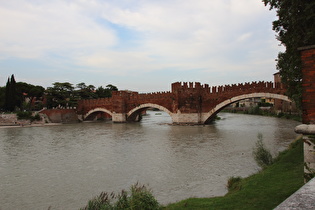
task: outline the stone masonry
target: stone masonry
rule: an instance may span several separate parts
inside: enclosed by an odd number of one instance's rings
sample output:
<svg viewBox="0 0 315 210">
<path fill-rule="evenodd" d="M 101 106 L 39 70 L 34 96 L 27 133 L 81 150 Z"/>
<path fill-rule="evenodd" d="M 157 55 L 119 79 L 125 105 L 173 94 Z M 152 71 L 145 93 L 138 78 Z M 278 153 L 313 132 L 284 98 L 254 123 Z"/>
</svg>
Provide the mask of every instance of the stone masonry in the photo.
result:
<svg viewBox="0 0 315 210">
<path fill-rule="evenodd" d="M 192 124 L 204 124 L 211 120 L 219 111 L 230 104 L 243 99 L 257 97 L 275 98 L 283 100 L 291 101 L 285 94 L 285 89 L 281 86 L 272 82 L 255 82 L 211 87 L 207 84 L 202 85 L 197 82 L 192 82 L 186 83 L 176 82 L 171 85 L 171 91 L 166 92 L 148 93 L 141 94 L 137 92 L 127 91 L 114 91 L 111 98 L 106 98 L 83 100 L 79 101 L 77 111 L 79 118 L 85 120 L 88 116 L 97 112 L 105 112 L 112 116 L 113 122 L 117 122 L 136 121 L 142 111 L 148 108 L 158 108 L 168 113 L 171 117 L 174 123 L 183 124 L 187 123 Z"/>
</svg>

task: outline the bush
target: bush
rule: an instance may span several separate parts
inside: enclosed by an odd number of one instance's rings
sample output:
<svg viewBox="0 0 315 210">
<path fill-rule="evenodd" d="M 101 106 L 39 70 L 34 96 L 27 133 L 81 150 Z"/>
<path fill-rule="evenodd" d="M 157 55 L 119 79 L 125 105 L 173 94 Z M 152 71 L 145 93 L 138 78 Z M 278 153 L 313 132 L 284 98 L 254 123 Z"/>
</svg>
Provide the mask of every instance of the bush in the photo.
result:
<svg viewBox="0 0 315 210">
<path fill-rule="evenodd" d="M 241 182 L 242 178 L 240 177 L 233 177 L 235 176 L 231 177 L 228 179 L 227 188 L 229 192 L 236 191 L 240 190 L 241 188 Z"/>
<path fill-rule="evenodd" d="M 17 118 L 20 119 L 30 119 L 32 116 L 32 112 L 26 111 L 19 111 L 21 112 L 17 112 Z"/>
<path fill-rule="evenodd" d="M 137 183 L 131 186 L 130 192 L 123 190 L 120 194 L 116 195 L 112 192 L 112 193 L 103 192 L 98 196 L 89 201 L 87 206 L 82 209 L 84 210 L 97 210 L 101 209 L 106 210 L 120 209 L 141 210 L 153 210 L 161 208 L 159 204 L 152 194 L 152 193 L 145 185 L 141 185 Z"/>
<path fill-rule="evenodd" d="M 27 111 L 19 111 L 21 112 L 17 112 L 17 118 L 20 119 L 30 120 L 31 122 L 40 120 L 40 118 L 39 114 L 37 114 L 33 116 L 32 113 L 33 112 Z"/>
<path fill-rule="evenodd" d="M 247 112 L 249 113 L 247 114 L 256 115 L 262 115 L 262 110 L 258 107 L 260 106 L 253 106 L 255 107 L 250 107 Z"/>
<path fill-rule="evenodd" d="M 265 148 L 265 146 L 263 142 L 263 137 L 261 133 L 259 133 L 257 137 L 258 137 L 258 141 L 257 141 L 254 149 L 253 150 L 253 155 L 255 160 L 260 167 L 264 168 L 273 163 L 273 159 L 271 154 L 269 150 Z"/>
</svg>

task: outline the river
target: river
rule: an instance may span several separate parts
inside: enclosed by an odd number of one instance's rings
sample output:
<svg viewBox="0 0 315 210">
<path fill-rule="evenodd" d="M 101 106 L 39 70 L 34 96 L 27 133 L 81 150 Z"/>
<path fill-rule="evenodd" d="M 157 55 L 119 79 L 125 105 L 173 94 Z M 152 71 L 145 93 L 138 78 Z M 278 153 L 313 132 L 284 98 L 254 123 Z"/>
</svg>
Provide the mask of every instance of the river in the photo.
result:
<svg viewBox="0 0 315 210">
<path fill-rule="evenodd" d="M 290 142 L 297 138 L 293 128 L 300 123 L 293 121 L 269 117 L 224 113 L 218 115 L 222 118 L 211 125 L 199 126 L 170 126 L 171 120 L 167 113 L 161 112 L 148 111 L 148 115 L 143 117 L 141 123 L 134 123 L 116 124 L 108 122 L 69 124 L 55 126 L 0 128 L 0 210 L 33 209 L 78 209 L 85 206 L 89 200 L 103 191 L 112 192 L 119 192 L 123 189 L 127 189 L 137 182 L 148 185 L 160 203 L 165 204 L 191 197 L 201 197 L 220 196 L 226 193 L 226 184 L 229 177 L 234 176 L 240 176 L 245 177 L 260 170 L 252 156 L 252 150 L 257 140 L 257 134 L 261 132 L 265 143 L 273 155 L 286 148 Z"/>
</svg>

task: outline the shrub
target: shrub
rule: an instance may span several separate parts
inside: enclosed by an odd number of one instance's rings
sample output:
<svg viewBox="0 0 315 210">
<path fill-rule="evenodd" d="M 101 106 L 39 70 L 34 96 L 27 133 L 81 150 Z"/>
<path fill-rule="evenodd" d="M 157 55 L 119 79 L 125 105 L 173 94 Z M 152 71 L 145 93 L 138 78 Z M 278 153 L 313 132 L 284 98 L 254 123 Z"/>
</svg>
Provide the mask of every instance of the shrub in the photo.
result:
<svg viewBox="0 0 315 210">
<path fill-rule="evenodd" d="M 40 115 L 38 113 L 36 114 L 33 116 L 32 116 L 31 120 L 34 121 L 39 121 L 40 119 Z"/>
<path fill-rule="evenodd" d="M 235 177 L 233 176 L 228 179 L 227 188 L 229 192 L 236 191 L 240 190 L 241 188 L 241 182 L 242 178 L 238 176 L 239 177 Z"/>
<path fill-rule="evenodd" d="M 145 185 L 141 185 L 137 183 L 131 186 L 130 192 L 123 190 L 120 194 L 116 195 L 112 192 L 112 193 L 103 192 L 98 196 L 89 201 L 87 206 L 82 209 L 86 210 L 97 210 L 101 209 L 106 210 L 119 209 L 142 210 L 151 210 L 160 209 L 160 206 L 158 202 L 154 197 L 149 189 Z"/>
<path fill-rule="evenodd" d="M 21 112 L 17 112 L 17 115 L 18 119 L 30 119 L 32 116 L 32 112 L 26 111 L 19 111 Z"/>
<path fill-rule="evenodd" d="M 260 106 L 253 106 L 255 107 L 250 107 L 248 110 L 248 114 L 255 115 L 262 115 L 262 110 L 258 107 Z"/>
<path fill-rule="evenodd" d="M 258 141 L 257 141 L 254 149 L 253 150 L 253 155 L 255 160 L 260 167 L 264 168 L 273 163 L 273 159 L 271 154 L 269 150 L 267 149 L 266 148 L 263 142 L 263 137 L 261 133 L 259 133 L 257 137 L 258 137 Z"/>
<path fill-rule="evenodd" d="M 32 112 L 28 111 L 19 111 L 21 112 L 17 112 L 17 118 L 20 119 L 30 120 L 31 122 L 40 120 L 40 118 L 39 114 L 35 114 L 33 117 Z"/>
</svg>

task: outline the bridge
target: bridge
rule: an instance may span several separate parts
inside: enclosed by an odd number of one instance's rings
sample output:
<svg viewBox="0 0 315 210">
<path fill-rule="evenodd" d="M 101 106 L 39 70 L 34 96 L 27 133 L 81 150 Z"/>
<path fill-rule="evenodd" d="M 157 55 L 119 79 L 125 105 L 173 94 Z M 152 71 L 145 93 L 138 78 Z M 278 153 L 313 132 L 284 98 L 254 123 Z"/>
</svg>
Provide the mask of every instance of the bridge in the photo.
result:
<svg viewBox="0 0 315 210">
<path fill-rule="evenodd" d="M 245 99 L 259 97 L 272 98 L 292 102 L 285 94 L 285 90 L 280 83 L 266 82 L 259 82 L 245 83 L 221 86 L 215 86 L 211 87 L 207 84 L 202 85 L 198 82 L 192 82 L 186 83 L 177 82 L 171 84 L 171 91 L 166 92 L 146 93 L 141 93 L 129 91 L 113 91 L 111 98 L 103 98 L 82 100 L 78 102 L 77 113 L 82 120 L 92 119 L 100 115 L 104 117 L 111 118 L 113 122 L 122 122 L 139 121 L 142 112 L 149 108 L 154 108 L 167 112 L 171 117 L 174 124 L 206 124 L 212 120 L 215 115 L 227 106 L 235 102 Z"/>
</svg>

